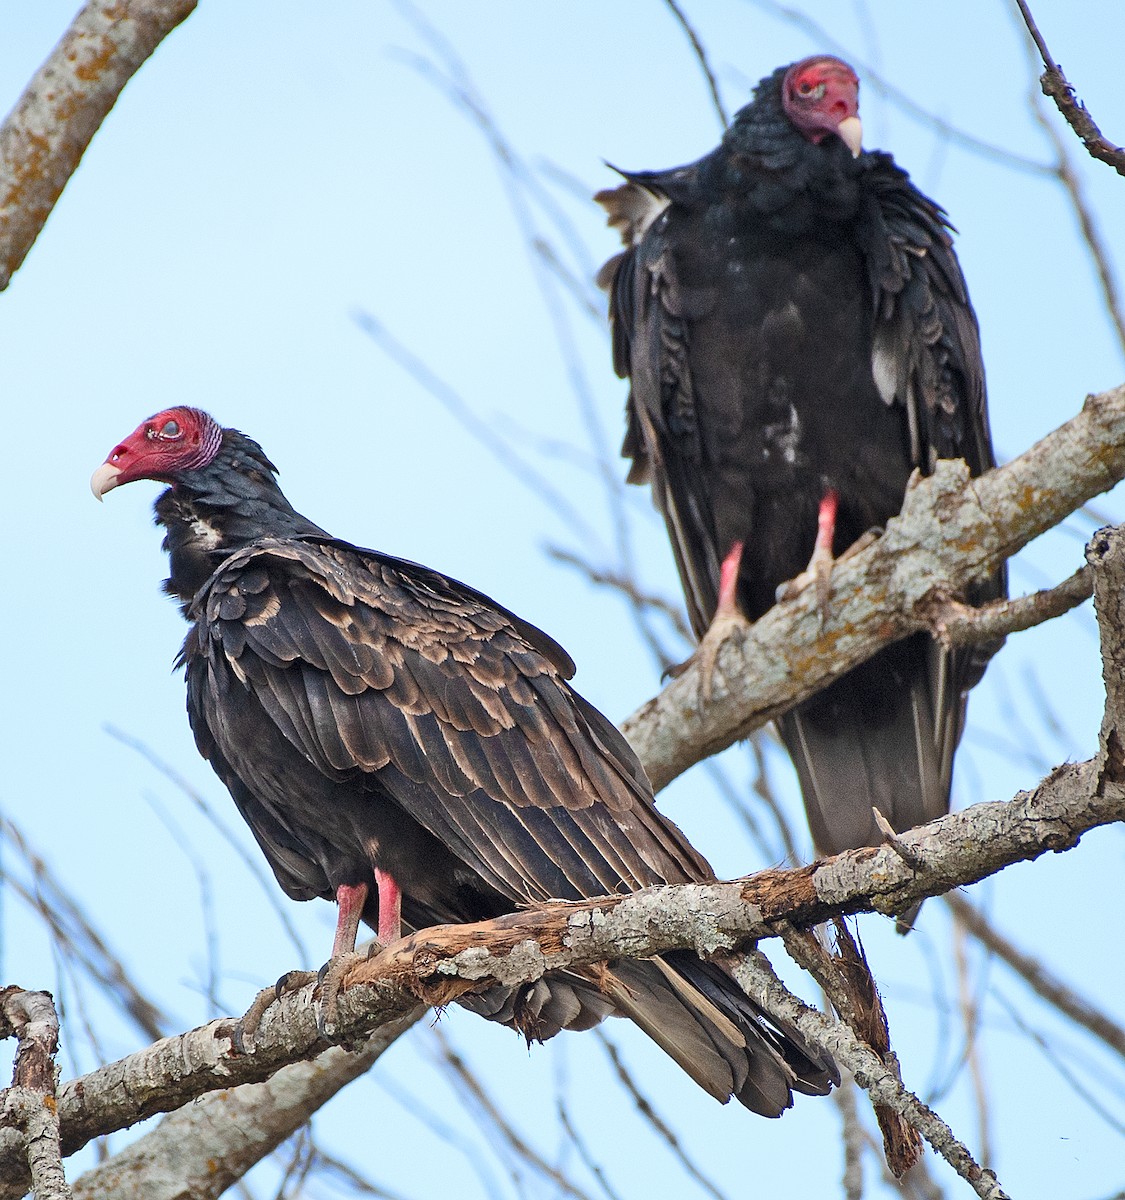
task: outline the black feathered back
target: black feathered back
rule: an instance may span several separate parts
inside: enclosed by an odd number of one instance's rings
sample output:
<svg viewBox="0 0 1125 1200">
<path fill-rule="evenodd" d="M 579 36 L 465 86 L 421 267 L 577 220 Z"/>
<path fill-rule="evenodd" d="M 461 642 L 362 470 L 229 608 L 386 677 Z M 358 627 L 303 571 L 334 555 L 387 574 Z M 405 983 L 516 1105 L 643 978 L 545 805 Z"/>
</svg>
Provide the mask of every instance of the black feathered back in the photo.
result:
<svg viewBox="0 0 1125 1200">
<path fill-rule="evenodd" d="M 599 196 L 631 244 L 599 277 L 610 289 L 615 367 L 631 381 L 624 452 L 632 460 L 631 481 L 650 480 L 655 501 L 664 514 L 694 631 L 702 637 L 717 608 L 720 564 L 736 542 L 744 542 L 737 599 L 748 618 L 757 619 L 772 605 L 778 586 L 802 572 L 814 547 L 819 503 L 829 488 L 839 494 L 834 553 L 899 512 L 910 471 L 931 472 L 938 457 L 962 457 L 975 475 L 993 466 L 978 330 L 943 210 L 920 193 L 886 153 L 852 154 L 834 135 L 814 145 L 791 124 L 781 102 L 785 66 L 760 83 L 752 103 L 738 113 L 718 148 L 694 164 L 663 172 L 626 173 L 625 187 Z M 877 805 L 900 831 L 947 812 L 954 751 L 963 729 L 966 695 L 999 645 L 949 652 L 920 634 L 881 653 L 780 719 L 779 729 L 799 774 L 815 844 L 823 854 L 881 841 L 871 810 Z M 1006 574 L 1000 570 L 968 596 L 975 603 L 1005 594 Z"/>
</svg>

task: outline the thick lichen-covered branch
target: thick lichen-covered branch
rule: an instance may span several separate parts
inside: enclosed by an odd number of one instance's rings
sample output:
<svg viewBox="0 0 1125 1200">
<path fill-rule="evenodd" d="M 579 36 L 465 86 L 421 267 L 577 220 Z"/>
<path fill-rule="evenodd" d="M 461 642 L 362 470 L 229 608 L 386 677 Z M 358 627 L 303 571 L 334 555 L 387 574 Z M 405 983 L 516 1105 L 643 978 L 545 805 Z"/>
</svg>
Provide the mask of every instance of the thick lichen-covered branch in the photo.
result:
<svg viewBox="0 0 1125 1200">
<path fill-rule="evenodd" d="M 962 462 L 946 461 L 908 490 L 902 513 L 870 547 L 839 563 L 832 575 L 829 619 L 824 622 L 811 589 L 789 602 L 777 605 L 745 632 L 736 632 L 721 648 L 711 699 L 704 704 L 697 666 L 690 667 L 621 725 L 658 790 L 693 764 L 731 745 L 894 641 L 922 629 L 932 629 L 943 604 L 1089 500 L 1125 478 L 1125 386 L 1087 399 L 1081 413 L 1007 464 L 973 480 Z"/>
<path fill-rule="evenodd" d="M 6 288 L 32 246 L 90 142 L 127 83 L 165 37 L 193 11 L 198 0 L 96 0 L 80 10 L 69 29 L 35 75 L 0 129 L 0 290 Z"/>
</svg>

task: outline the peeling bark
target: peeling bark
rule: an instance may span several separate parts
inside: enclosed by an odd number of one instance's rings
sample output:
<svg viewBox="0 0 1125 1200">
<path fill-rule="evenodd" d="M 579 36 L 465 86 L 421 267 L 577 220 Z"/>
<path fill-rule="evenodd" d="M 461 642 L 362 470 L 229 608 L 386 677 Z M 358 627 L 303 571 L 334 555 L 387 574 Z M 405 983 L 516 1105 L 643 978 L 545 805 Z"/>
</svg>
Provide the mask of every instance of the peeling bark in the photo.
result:
<svg viewBox="0 0 1125 1200">
<path fill-rule="evenodd" d="M 50 993 L 26 991 L 17 987 L 6 987 L 0 994 L 0 1036 L 17 1036 L 18 1044 L 12 1086 L 0 1094 L 0 1124 L 8 1127 L 4 1133 L 13 1134 L 24 1155 L 26 1168 L 35 1200 L 70 1200 L 71 1192 L 65 1179 L 60 1142 L 60 1124 L 56 1096 L 54 1057 L 58 1047 L 59 1022 Z"/>
</svg>

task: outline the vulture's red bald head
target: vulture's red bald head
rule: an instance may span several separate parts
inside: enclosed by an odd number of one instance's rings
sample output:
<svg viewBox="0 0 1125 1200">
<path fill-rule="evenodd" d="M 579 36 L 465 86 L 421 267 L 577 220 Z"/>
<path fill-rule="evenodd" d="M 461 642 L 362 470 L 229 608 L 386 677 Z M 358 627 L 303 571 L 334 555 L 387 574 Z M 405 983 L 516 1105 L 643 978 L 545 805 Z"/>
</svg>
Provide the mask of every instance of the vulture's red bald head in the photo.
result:
<svg viewBox="0 0 1125 1200">
<path fill-rule="evenodd" d="M 102 499 L 105 493 L 117 486 L 140 479 L 169 482 L 175 473 L 204 466 L 214 459 L 222 442 L 223 430 L 210 415 L 196 408 L 181 406 L 167 409 L 149 418 L 111 451 L 105 462 L 93 473 L 90 486 L 96 498 Z"/>
<path fill-rule="evenodd" d="M 818 145 L 828 134 L 836 134 L 848 147 L 855 157 L 861 152 L 862 129 L 858 115 L 858 79 L 853 69 L 840 59 L 829 56 L 815 56 L 796 63 L 785 73 L 782 86 L 782 102 L 785 113 L 798 130 L 811 142 Z"/>
</svg>

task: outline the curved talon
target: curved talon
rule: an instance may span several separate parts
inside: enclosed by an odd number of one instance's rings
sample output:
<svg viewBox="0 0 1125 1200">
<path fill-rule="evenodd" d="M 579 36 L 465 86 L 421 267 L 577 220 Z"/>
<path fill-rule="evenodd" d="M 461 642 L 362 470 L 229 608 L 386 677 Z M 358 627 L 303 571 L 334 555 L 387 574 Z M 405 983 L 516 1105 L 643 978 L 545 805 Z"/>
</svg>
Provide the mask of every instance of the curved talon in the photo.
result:
<svg viewBox="0 0 1125 1200">
<path fill-rule="evenodd" d="M 750 623 L 739 608 L 737 596 L 738 577 L 741 566 L 743 543 L 739 540 L 732 545 L 720 567 L 719 593 L 715 613 L 696 650 L 689 662 L 699 660 L 699 699 L 702 704 L 708 704 L 712 697 L 712 686 L 719 653 L 724 642 L 739 628 L 747 628 Z"/>
<path fill-rule="evenodd" d="M 710 703 L 713 692 L 713 681 L 718 663 L 718 657 L 723 645 L 737 630 L 747 628 L 750 623 L 736 607 L 720 609 L 705 633 L 693 657 L 699 664 L 699 695 L 702 703 Z"/>
<path fill-rule="evenodd" d="M 311 972 L 294 969 L 286 972 L 280 976 L 274 985 L 274 1000 L 279 1002 L 287 992 L 296 991 L 302 986 L 311 981 Z"/>
<path fill-rule="evenodd" d="M 264 1015 L 272 1005 L 280 1001 L 285 994 L 299 990 L 314 978 L 311 972 L 296 970 L 291 970 L 282 975 L 275 984 L 260 991 L 250 1006 L 233 1028 L 230 1035 L 232 1048 L 238 1054 L 249 1054 L 253 1048 L 253 1039 Z"/>
<path fill-rule="evenodd" d="M 327 1040 L 331 1040 L 335 1031 L 338 1001 L 344 978 L 351 967 L 367 959 L 373 950 L 382 949 L 378 942 L 373 942 L 372 947 L 365 951 L 339 954 L 324 964 L 317 973 L 318 993 L 315 1002 L 315 1015 L 318 1034 Z"/>
</svg>

